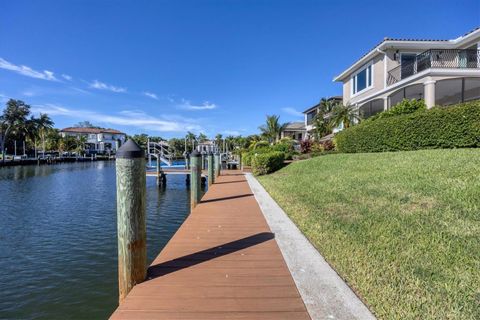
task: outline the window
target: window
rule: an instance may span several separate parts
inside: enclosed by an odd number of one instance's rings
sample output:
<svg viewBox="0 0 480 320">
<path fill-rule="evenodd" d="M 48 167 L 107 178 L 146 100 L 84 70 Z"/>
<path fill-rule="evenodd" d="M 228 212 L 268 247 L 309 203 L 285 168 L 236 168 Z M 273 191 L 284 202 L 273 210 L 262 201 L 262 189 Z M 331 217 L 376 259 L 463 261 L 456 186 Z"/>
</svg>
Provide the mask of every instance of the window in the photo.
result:
<svg viewBox="0 0 480 320">
<path fill-rule="evenodd" d="M 464 101 L 469 101 L 473 100 L 480 99 L 480 78 L 465 78 L 464 81 Z"/>
<path fill-rule="evenodd" d="M 365 67 L 355 74 L 353 76 L 351 82 L 352 80 L 352 94 L 356 94 L 372 86 L 372 78 L 373 80 L 372 71 L 373 67 L 372 63 L 369 64 L 365 66 Z"/>
<path fill-rule="evenodd" d="M 462 102 L 462 78 L 458 79 L 452 79 L 437 81 L 435 89 L 435 103 L 439 105 L 449 105 L 458 103 Z"/>
<path fill-rule="evenodd" d="M 360 113 L 363 118 L 366 119 L 374 115 L 383 111 L 384 111 L 384 103 L 383 99 L 375 99 L 364 104 L 358 109 L 360 109 Z"/>
<path fill-rule="evenodd" d="M 307 113 L 307 125 L 309 125 L 313 123 L 313 118 L 314 118 L 316 114 L 316 110 L 314 110 Z"/>
</svg>

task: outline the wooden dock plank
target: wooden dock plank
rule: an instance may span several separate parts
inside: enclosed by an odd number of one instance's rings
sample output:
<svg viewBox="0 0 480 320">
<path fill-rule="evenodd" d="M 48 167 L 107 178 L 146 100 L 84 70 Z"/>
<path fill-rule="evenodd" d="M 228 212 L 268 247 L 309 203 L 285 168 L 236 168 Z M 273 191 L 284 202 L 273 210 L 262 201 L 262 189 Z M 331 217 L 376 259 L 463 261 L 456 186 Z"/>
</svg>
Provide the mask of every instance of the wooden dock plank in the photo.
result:
<svg viewBox="0 0 480 320">
<path fill-rule="evenodd" d="M 196 207 L 149 268 L 147 281 L 135 286 L 110 319 L 310 319 L 305 307 L 277 244 L 243 175 L 237 171 L 230 171 L 221 176 L 205 195 L 200 204 Z"/>
</svg>

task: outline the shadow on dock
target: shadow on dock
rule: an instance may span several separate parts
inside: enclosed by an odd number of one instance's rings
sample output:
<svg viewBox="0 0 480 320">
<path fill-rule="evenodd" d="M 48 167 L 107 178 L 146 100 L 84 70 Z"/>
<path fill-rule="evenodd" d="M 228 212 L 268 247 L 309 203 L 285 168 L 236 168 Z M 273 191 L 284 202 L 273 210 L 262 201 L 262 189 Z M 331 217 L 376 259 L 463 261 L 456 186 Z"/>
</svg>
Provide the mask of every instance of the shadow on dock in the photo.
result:
<svg viewBox="0 0 480 320">
<path fill-rule="evenodd" d="M 199 203 L 207 203 L 221 201 L 230 200 L 240 198 L 255 196 L 251 193 L 249 194 L 245 194 L 232 196 L 217 198 L 210 199 L 204 200 L 203 200 Z"/>
<path fill-rule="evenodd" d="M 260 244 L 267 241 L 274 239 L 274 234 L 270 232 L 263 232 L 214 247 L 207 249 L 171 260 L 149 267 L 147 271 L 147 280 L 149 280 L 169 274 L 204 262 L 220 257 Z"/>
</svg>

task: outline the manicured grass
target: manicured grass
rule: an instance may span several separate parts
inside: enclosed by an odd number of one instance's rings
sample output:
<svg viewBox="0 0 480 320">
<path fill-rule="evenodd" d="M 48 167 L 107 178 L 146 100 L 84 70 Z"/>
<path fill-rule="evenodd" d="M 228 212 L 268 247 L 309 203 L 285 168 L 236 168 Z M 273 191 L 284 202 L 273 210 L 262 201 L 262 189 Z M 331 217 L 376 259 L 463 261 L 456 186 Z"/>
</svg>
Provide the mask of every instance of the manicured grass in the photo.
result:
<svg viewBox="0 0 480 320">
<path fill-rule="evenodd" d="M 259 177 L 261 183 L 329 262 L 380 319 L 480 319 L 480 149 L 454 149 L 450 150 L 429 150 L 389 153 L 349 154 L 334 154 L 293 163 L 273 174 Z"/>
</svg>

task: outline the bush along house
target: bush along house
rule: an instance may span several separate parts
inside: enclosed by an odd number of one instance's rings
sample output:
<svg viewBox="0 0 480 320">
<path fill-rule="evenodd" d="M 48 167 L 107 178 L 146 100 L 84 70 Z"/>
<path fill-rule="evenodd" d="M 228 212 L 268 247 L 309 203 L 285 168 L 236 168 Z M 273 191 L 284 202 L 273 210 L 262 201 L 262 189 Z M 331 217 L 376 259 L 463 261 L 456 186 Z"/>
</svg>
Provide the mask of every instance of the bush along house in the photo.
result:
<svg viewBox="0 0 480 320">
<path fill-rule="evenodd" d="M 62 137 L 71 136 L 78 138 L 84 137 L 85 141 L 85 150 L 87 154 L 102 154 L 115 153 L 126 140 L 126 134 L 117 130 L 101 128 L 81 127 L 69 127 L 61 130 L 60 133 Z"/>
<path fill-rule="evenodd" d="M 424 99 L 428 109 L 436 105 L 448 105 L 480 99 L 480 26 L 464 35 L 452 40 L 402 39 L 386 38 L 333 80 L 343 83 L 343 103 L 356 106 L 365 119 L 395 105 L 404 99 Z"/>
</svg>

